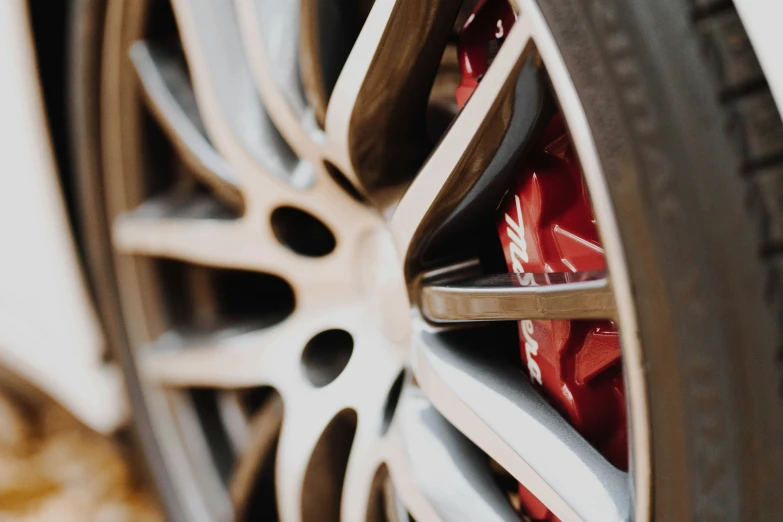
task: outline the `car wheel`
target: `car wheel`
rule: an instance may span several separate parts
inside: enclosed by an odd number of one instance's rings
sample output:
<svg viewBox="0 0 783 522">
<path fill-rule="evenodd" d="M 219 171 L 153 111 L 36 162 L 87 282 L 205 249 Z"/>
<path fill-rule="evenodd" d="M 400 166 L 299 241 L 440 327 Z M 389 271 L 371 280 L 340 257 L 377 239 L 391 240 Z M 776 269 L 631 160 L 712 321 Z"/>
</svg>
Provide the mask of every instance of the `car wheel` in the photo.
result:
<svg viewBox="0 0 783 522">
<path fill-rule="evenodd" d="M 126 380 L 146 458 L 172 520 L 388 521 L 771 520 L 779 519 L 783 430 L 780 388 L 780 205 L 783 126 L 733 3 L 720 0 L 546 0 L 283 2 L 274 0 L 78 0 L 71 16 L 71 121 L 86 255 L 92 286 Z"/>
</svg>

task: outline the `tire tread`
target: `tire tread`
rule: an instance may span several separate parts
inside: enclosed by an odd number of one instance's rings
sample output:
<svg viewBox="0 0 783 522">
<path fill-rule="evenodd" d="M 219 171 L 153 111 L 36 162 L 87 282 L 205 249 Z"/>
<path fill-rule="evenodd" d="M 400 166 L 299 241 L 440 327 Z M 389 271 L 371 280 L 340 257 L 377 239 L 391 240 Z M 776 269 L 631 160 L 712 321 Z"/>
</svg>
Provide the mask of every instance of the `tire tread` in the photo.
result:
<svg viewBox="0 0 783 522">
<path fill-rule="evenodd" d="M 783 396 L 783 122 L 750 41 L 733 2 L 729 0 L 690 0 L 693 20 L 701 40 L 703 51 L 719 86 L 719 94 L 727 116 L 728 131 L 739 151 L 743 166 L 742 172 L 746 180 L 745 206 L 762 231 L 762 243 L 759 247 L 759 254 L 767 265 L 766 301 L 778 318 L 779 331 L 778 346 L 779 389 Z"/>
</svg>

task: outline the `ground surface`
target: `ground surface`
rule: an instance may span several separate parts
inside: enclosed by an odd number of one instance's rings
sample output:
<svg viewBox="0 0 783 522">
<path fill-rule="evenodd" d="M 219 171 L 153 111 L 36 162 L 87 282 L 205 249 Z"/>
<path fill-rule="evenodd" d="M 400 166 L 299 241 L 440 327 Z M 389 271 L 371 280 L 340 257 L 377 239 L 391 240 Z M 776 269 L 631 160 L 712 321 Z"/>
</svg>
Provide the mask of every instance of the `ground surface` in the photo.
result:
<svg viewBox="0 0 783 522">
<path fill-rule="evenodd" d="M 0 522 L 162 522 L 163 518 L 151 496 L 146 492 L 128 465 L 128 451 L 115 441 L 101 436 L 82 426 L 58 406 L 50 403 L 32 405 L 23 403 L 0 391 Z"/>
</svg>

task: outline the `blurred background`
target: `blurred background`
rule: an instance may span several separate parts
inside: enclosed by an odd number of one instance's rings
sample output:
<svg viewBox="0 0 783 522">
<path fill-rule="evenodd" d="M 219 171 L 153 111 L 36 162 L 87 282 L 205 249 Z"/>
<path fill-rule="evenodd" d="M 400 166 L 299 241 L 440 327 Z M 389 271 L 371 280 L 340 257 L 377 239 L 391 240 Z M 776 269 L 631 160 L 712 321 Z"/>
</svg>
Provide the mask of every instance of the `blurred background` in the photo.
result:
<svg viewBox="0 0 783 522">
<path fill-rule="evenodd" d="M 145 476 L 131 464 L 138 461 L 124 432 L 112 437 L 105 437 L 86 427 L 61 407 L 6 373 L 0 388 L 0 520 L 7 522 L 84 522 L 162 522 L 163 517 L 153 497 L 147 490 Z"/>
<path fill-rule="evenodd" d="M 0 155 L 4 160 L 0 183 L 0 217 L 5 225 L 0 228 L 0 333 L 0 494 L 0 521 L 58 521 L 152 522 L 164 519 L 148 487 L 126 429 L 127 403 L 117 370 L 104 362 L 105 344 L 78 268 L 78 254 L 69 238 L 69 222 L 61 191 L 70 199 L 69 187 L 60 181 L 57 164 L 68 165 L 66 145 L 56 138 L 50 148 L 47 115 L 59 137 L 65 123 L 62 72 L 65 65 L 65 17 L 72 2 L 4 0 L 0 4 L 0 100 Z M 82 403 L 80 422 L 49 396 L 62 397 L 69 407 Z M 48 37 L 36 56 L 31 26 Z M 40 90 L 39 74 L 48 88 Z"/>
</svg>

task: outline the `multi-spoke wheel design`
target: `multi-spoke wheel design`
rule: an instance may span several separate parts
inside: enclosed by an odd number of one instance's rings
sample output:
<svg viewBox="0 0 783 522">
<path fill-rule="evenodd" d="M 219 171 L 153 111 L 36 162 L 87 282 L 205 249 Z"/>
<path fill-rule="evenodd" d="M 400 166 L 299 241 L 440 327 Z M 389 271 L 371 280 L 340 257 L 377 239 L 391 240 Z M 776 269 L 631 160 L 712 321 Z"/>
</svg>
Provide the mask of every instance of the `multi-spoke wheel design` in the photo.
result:
<svg viewBox="0 0 783 522">
<path fill-rule="evenodd" d="M 607 187 L 579 98 L 536 2 L 515 0 L 515 21 L 467 104 L 457 113 L 452 97 L 457 82 L 454 33 L 473 7 L 450 1 L 386 0 L 354 3 L 184 0 L 142 1 L 112 0 L 107 5 L 100 106 L 106 210 L 130 349 L 172 497 L 187 520 L 278 518 L 282 521 L 466 521 L 519 520 L 520 513 L 503 481 L 518 482 L 562 521 L 646 520 L 649 512 L 650 471 L 645 390 L 628 275 Z M 496 244 L 493 214 L 556 106 L 565 118 L 585 176 L 606 257 L 606 271 L 521 278 L 496 269 L 486 244 Z M 630 472 L 619 470 L 584 438 L 523 375 L 515 326 L 520 320 L 614 320 L 621 334 L 630 430 Z"/>
</svg>

